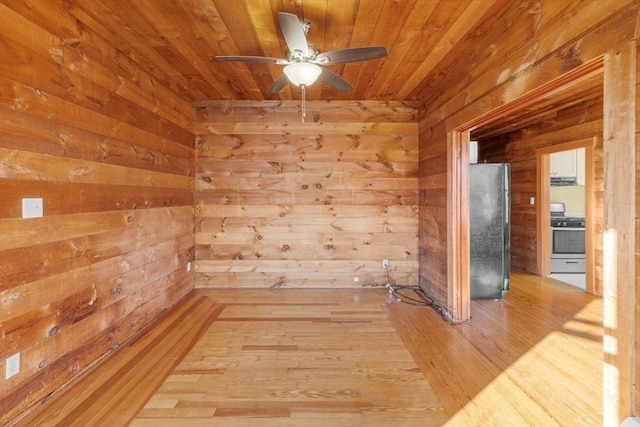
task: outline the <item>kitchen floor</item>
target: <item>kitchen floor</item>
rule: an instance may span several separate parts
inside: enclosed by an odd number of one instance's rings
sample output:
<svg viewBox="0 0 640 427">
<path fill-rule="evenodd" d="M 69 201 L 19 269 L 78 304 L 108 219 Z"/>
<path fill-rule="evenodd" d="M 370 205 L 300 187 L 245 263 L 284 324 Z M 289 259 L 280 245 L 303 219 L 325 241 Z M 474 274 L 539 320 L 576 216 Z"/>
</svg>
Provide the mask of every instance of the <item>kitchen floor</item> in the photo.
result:
<svg viewBox="0 0 640 427">
<path fill-rule="evenodd" d="M 549 275 L 549 277 L 559 281 L 563 282 L 581 289 L 586 290 L 586 275 L 578 273 L 563 273 L 565 274 L 558 273 L 554 273 Z"/>
</svg>

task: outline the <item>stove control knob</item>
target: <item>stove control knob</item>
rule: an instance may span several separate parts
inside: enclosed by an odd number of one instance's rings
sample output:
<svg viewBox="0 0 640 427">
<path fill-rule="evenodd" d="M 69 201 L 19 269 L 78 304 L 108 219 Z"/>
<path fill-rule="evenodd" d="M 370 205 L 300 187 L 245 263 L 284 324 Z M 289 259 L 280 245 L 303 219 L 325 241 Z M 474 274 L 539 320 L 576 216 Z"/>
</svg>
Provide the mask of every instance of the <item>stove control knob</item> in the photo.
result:
<svg viewBox="0 0 640 427">
<path fill-rule="evenodd" d="M 561 225 L 563 226 L 567 226 L 567 222 L 566 221 L 562 221 Z"/>
<path fill-rule="evenodd" d="M 581 227 L 585 227 L 585 221 L 581 221 L 580 224 Z"/>
</svg>

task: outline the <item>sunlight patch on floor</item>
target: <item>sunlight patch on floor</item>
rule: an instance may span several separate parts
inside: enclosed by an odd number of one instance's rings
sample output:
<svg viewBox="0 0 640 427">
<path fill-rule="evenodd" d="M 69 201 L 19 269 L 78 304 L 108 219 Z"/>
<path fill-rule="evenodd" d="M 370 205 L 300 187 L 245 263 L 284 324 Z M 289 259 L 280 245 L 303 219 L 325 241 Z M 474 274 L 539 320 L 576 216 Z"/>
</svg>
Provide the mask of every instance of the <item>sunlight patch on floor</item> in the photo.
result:
<svg viewBox="0 0 640 427">
<path fill-rule="evenodd" d="M 514 419 L 527 419 L 530 426 L 589 426 L 600 425 L 602 421 L 602 376 L 603 364 L 601 358 L 594 360 L 593 353 L 602 354 L 602 340 L 603 328 L 601 322 L 602 302 L 599 298 L 591 302 L 557 330 L 547 335 L 494 379 L 468 402 L 461 411 L 457 412 L 446 425 L 450 426 L 469 425 L 470 420 L 479 425 L 495 426 L 508 425 Z M 578 393 L 571 386 L 571 379 L 575 376 L 585 377 L 587 386 Z M 551 371 L 557 372 L 550 381 L 547 373 Z"/>
</svg>

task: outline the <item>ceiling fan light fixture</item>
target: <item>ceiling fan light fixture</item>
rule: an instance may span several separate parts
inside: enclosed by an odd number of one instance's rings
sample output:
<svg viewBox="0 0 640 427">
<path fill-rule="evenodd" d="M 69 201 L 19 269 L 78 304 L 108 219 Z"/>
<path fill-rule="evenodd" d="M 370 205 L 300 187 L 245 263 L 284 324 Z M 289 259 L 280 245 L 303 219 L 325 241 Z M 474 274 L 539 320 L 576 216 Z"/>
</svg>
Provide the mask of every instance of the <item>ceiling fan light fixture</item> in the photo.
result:
<svg viewBox="0 0 640 427">
<path fill-rule="evenodd" d="M 387 57 L 386 47 L 380 46 L 355 47 L 335 50 L 322 53 L 308 41 L 306 35 L 309 24 L 301 20 L 294 14 L 283 12 L 278 12 L 278 20 L 286 43 L 285 58 L 279 58 L 259 56 L 216 56 L 215 59 L 219 61 L 231 61 L 268 64 L 285 65 L 284 74 L 277 78 L 267 91 L 267 95 L 274 95 L 286 86 L 288 82 L 301 88 L 304 98 L 304 89 L 319 79 L 325 84 L 341 92 L 348 92 L 354 88 L 344 79 L 324 66 L 342 64 Z"/>
<path fill-rule="evenodd" d="M 309 86 L 315 82 L 322 72 L 321 67 L 315 64 L 307 62 L 296 62 L 285 66 L 283 71 L 291 83 L 297 86 Z"/>
</svg>

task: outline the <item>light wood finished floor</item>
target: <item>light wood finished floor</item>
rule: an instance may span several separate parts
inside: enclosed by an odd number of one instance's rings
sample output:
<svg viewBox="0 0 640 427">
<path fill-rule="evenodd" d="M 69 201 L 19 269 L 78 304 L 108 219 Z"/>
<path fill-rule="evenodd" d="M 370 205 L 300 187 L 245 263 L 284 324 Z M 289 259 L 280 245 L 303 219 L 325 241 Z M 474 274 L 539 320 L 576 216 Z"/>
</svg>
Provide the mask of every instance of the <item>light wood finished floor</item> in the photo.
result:
<svg viewBox="0 0 640 427">
<path fill-rule="evenodd" d="M 602 354 L 601 301 L 571 286 L 514 271 L 511 290 L 504 301 L 473 301 L 471 322 L 455 326 L 446 324 L 434 309 L 398 303 L 383 289 L 343 290 L 228 290 L 196 291 L 136 340 L 125 344 L 97 368 L 19 421 L 17 425 L 114 426 L 435 426 L 601 426 Z"/>
</svg>

